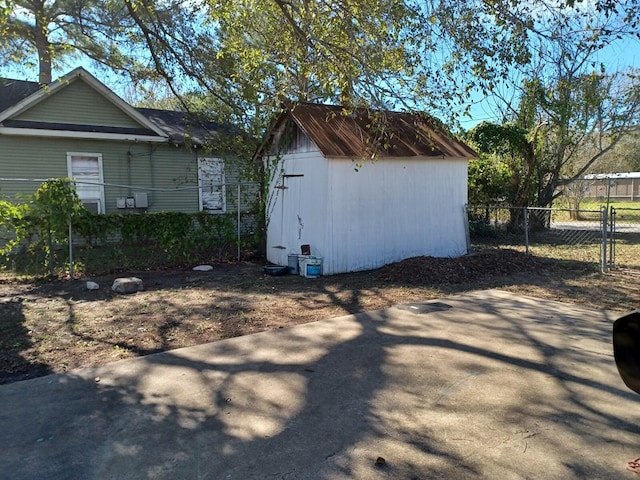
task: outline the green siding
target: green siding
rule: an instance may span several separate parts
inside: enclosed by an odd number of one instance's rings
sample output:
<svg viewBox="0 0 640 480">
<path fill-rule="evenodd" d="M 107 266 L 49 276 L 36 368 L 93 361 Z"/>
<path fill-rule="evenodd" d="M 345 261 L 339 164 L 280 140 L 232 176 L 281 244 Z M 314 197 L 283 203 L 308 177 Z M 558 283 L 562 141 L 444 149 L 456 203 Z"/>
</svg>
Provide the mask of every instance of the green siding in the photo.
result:
<svg viewBox="0 0 640 480">
<path fill-rule="evenodd" d="M 75 124 L 142 128 L 140 124 L 89 85 L 80 79 L 73 82 L 44 99 L 26 111 L 14 117 L 18 120 L 51 122 Z"/>
<path fill-rule="evenodd" d="M 149 212 L 164 211 L 170 211 L 197 212 L 199 207 L 198 201 L 197 178 L 197 162 L 195 153 L 184 148 L 166 145 L 132 144 L 129 149 L 131 153 L 130 160 L 126 154 L 127 150 L 121 153 L 117 161 L 108 163 L 103 157 L 104 175 L 108 182 L 134 186 L 143 188 L 131 188 L 115 187 L 110 190 L 111 196 L 106 193 L 108 203 L 115 207 L 116 203 L 116 198 L 131 195 L 136 192 L 148 192 Z"/>
<path fill-rule="evenodd" d="M 106 184 L 133 185 L 139 188 L 130 188 L 105 185 L 105 204 L 107 213 L 118 212 L 115 199 L 149 188 L 165 188 L 172 191 L 162 192 L 149 192 L 149 212 L 174 211 L 194 212 L 198 211 L 197 171 L 195 153 L 182 148 L 178 148 L 167 145 L 154 145 L 111 141 L 55 139 L 0 136 L 0 178 L 42 179 L 68 176 L 67 167 L 67 152 L 102 153 L 103 177 Z M 12 198 L 21 193 L 30 194 L 36 190 L 40 183 L 32 182 L 0 180 L 0 195 Z M 183 190 L 176 191 L 175 187 L 188 187 Z"/>
<path fill-rule="evenodd" d="M 67 152 L 97 153 L 102 155 L 103 175 L 105 183 L 113 185 L 105 185 L 105 204 L 107 213 L 128 211 L 117 208 L 116 198 L 131 196 L 137 192 L 148 192 L 149 212 L 172 211 L 197 212 L 199 208 L 197 181 L 197 152 L 166 144 L 155 144 L 93 140 L 0 136 L 0 178 L 20 179 L 43 179 L 68 176 L 67 167 Z M 237 187 L 232 184 L 239 180 L 233 162 L 225 162 L 227 212 L 236 212 Z M 0 180 L 0 195 L 14 198 L 18 193 L 31 194 L 38 188 L 39 183 L 18 181 Z M 242 211 L 250 210 L 258 190 L 257 186 L 241 186 Z"/>
</svg>

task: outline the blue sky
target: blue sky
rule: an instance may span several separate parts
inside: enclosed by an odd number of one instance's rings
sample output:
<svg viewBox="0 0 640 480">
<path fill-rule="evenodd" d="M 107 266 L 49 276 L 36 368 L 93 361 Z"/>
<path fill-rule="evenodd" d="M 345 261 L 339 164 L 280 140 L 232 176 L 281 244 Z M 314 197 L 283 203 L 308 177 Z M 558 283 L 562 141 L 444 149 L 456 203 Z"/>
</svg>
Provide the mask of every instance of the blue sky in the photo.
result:
<svg viewBox="0 0 640 480">
<path fill-rule="evenodd" d="M 629 38 L 611 45 L 600 52 L 595 60 L 604 64 L 608 72 L 624 70 L 631 68 L 640 69 L 640 40 L 636 38 Z M 496 108 L 496 98 L 490 95 L 486 97 L 478 93 L 472 99 L 471 111 L 472 119 L 458 114 L 460 125 L 465 129 L 471 128 L 481 121 L 488 121 L 501 122 L 500 113 Z M 81 65 L 94 74 L 102 81 L 119 95 L 127 99 L 126 89 L 130 85 L 116 74 L 105 74 L 104 70 L 97 73 L 88 60 L 79 59 L 70 62 L 62 68 L 54 69 L 54 79 Z M 11 68 L 0 68 L 0 76 L 37 80 L 37 69 L 24 66 Z M 509 92 L 503 86 L 501 92 Z M 461 113 L 466 105 L 460 105 Z"/>
<path fill-rule="evenodd" d="M 629 38 L 611 45 L 600 52 L 595 60 L 604 64 L 607 72 L 624 71 L 628 69 L 640 69 L 640 39 L 636 38 Z M 460 123 L 466 129 L 472 128 L 473 126 L 482 121 L 491 121 L 500 122 L 500 115 L 495 106 L 496 99 L 489 97 L 484 98 L 482 95 L 476 95 L 474 99 L 476 103 L 472 105 L 471 111 L 473 118 L 460 117 Z"/>
</svg>

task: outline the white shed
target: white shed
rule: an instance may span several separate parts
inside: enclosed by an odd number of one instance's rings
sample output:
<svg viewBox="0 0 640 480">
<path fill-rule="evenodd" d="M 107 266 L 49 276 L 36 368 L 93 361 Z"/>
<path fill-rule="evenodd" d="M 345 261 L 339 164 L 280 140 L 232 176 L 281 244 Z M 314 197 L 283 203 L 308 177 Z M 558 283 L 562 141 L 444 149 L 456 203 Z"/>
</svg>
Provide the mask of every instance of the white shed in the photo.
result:
<svg viewBox="0 0 640 480">
<path fill-rule="evenodd" d="M 268 140 L 257 153 L 272 174 L 267 195 L 267 260 L 278 265 L 287 265 L 289 254 L 301 254 L 301 245 L 310 245 L 312 255 L 322 257 L 322 275 L 373 269 L 390 263 L 417 256 L 452 257 L 464 255 L 468 251 L 465 206 L 467 199 L 467 161 L 476 155 L 470 148 L 452 137 L 437 120 L 423 114 L 358 110 L 347 111 L 343 107 L 305 103 L 299 103 L 286 108 L 272 126 Z"/>
</svg>

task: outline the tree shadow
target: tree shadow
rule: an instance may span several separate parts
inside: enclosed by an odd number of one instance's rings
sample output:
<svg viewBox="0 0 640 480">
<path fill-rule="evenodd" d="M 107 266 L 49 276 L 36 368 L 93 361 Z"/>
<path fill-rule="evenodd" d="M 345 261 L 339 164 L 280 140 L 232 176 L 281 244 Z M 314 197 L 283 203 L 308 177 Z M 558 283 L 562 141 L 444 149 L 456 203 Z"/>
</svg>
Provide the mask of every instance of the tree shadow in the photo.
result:
<svg viewBox="0 0 640 480">
<path fill-rule="evenodd" d="M 417 303 L 310 324 L 147 357 L 80 372 L 7 385 L 0 389 L 2 431 L 0 468 L 12 478 L 242 478 L 328 479 L 365 478 L 423 479 L 430 478 L 524 478 L 542 470 L 551 478 L 580 478 L 585 471 L 593 478 L 620 478 L 620 453 L 625 459 L 640 440 L 637 415 L 630 414 L 636 398 L 618 382 L 608 343 L 611 320 L 602 313 L 567 307 L 558 315 L 558 305 L 481 292 L 434 302 Z"/>
<path fill-rule="evenodd" d="M 23 299 L 19 297 L 0 298 L 0 384 L 33 378 L 51 373 L 50 369 L 47 365 L 29 358 L 27 351 L 33 344 L 30 333 L 24 325 L 25 321 Z"/>
</svg>

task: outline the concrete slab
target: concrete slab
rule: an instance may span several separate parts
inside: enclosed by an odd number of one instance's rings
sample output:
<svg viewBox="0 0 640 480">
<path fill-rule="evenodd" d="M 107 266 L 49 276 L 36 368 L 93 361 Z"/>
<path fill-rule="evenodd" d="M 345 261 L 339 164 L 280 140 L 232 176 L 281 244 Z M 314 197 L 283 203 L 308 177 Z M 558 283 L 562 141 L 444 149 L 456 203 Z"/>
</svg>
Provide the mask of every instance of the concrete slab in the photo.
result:
<svg viewBox="0 0 640 480">
<path fill-rule="evenodd" d="M 449 297 L 440 300 L 338 318 L 110 364 L 106 366 L 0 386 L 0 477 L 7 479 L 352 479 L 500 478 L 599 479 L 636 478 L 624 469 L 628 460 L 640 456 L 640 397 L 626 389 L 616 372 L 610 341 L 613 314 L 493 290 Z"/>
</svg>

